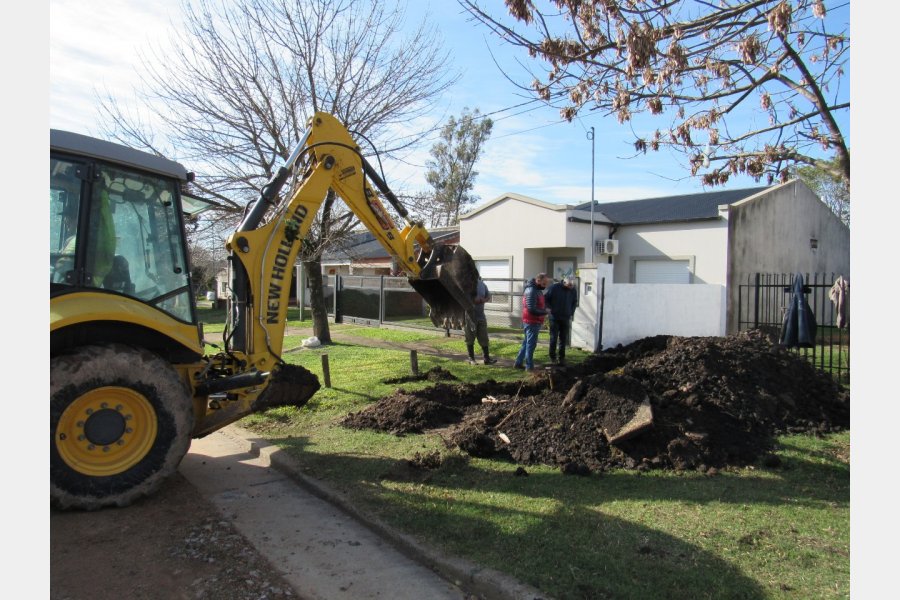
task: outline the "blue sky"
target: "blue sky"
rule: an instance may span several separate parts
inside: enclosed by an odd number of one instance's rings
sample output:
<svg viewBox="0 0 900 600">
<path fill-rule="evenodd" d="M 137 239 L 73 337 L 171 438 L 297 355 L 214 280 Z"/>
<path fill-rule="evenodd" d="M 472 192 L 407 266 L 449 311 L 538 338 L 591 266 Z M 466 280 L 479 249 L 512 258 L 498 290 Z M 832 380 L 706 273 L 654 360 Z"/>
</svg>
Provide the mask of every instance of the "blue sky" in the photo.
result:
<svg viewBox="0 0 900 600">
<path fill-rule="evenodd" d="M 494 113 L 494 131 L 478 164 L 479 176 L 474 190 L 484 203 L 506 192 L 515 192 L 553 203 L 578 204 L 592 199 L 592 144 L 586 133 L 595 127 L 593 197 L 599 201 L 616 201 L 701 191 L 699 180 L 689 177 L 683 158 L 663 150 L 628 159 L 634 154 L 628 125 L 619 125 L 614 118 L 586 113 L 570 123 L 561 121 L 556 109 L 530 104 L 515 110 L 508 109 L 532 99 L 508 81 L 494 63 L 495 58 L 509 72 L 518 74 L 522 51 L 502 45 L 484 26 L 474 22 L 455 0 L 412 1 L 407 5 L 411 23 L 426 17 L 437 25 L 453 61 L 448 66 L 462 74 L 458 83 L 434 104 L 434 119 L 459 114 L 464 107 L 477 108 L 484 114 Z M 147 53 L 152 45 L 164 43 L 170 24 L 180 22 L 179 1 L 104 0 L 103 10 L 86 10 L 84 2 L 73 0 L 50 0 L 50 127 L 99 135 L 95 90 L 109 90 L 123 106 L 133 102 L 132 87 L 139 83 L 140 56 Z M 416 154 L 384 163 L 389 184 L 396 190 L 414 191 L 428 189 L 424 179 L 427 145 Z M 731 180 L 726 188 L 750 187 L 763 184 L 746 177 Z M 505 7 L 497 1 L 497 10 L 505 14 Z"/>
</svg>

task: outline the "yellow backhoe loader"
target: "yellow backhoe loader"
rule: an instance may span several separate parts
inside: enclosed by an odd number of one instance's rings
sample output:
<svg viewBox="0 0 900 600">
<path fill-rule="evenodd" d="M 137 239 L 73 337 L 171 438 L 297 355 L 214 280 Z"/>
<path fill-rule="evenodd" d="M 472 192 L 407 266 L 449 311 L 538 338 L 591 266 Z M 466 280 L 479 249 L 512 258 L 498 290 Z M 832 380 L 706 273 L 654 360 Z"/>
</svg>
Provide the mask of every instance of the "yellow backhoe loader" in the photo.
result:
<svg viewBox="0 0 900 600">
<path fill-rule="evenodd" d="M 110 505 L 124 506 L 154 491 L 178 466 L 193 438 L 202 437 L 264 407 L 288 404 L 300 406 L 320 387 L 316 377 L 301 367 L 287 365 L 281 357 L 292 273 L 301 242 L 329 189 L 334 190 L 390 253 L 429 306 L 431 321 L 437 326 L 461 322 L 472 305 L 477 277 L 475 263 L 462 247 L 435 243 L 422 224 L 409 221 L 408 214 L 365 158 L 347 129 L 330 114 L 316 113 L 295 149 L 246 210 L 239 226 L 227 240 L 230 286 L 223 348 L 207 344 L 198 320 L 184 229 L 185 218 L 209 206 L 181 191 L 193 176 L 179 163 L 122 146 L 69 132 L 51 130 L 50 167 L 50 454 L 51 504 L 63 508 L 95 509 Z M 398 226 L 381 201 L 389 202 L 405 223 Z M 279 193 L 290 179 L 293 192 L 282 200 Z"/>
</svg>

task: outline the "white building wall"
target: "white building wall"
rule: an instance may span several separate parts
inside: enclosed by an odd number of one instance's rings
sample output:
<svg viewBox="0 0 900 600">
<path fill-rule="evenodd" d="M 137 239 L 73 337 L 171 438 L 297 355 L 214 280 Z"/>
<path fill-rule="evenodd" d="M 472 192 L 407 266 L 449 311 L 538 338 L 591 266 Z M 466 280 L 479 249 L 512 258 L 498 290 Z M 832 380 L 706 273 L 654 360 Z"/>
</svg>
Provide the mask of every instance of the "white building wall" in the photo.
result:
<svg viewBox="0 0 900 600">
<path fill-rule="evenodd" d="M 567 221 L 565 207 L 561 205 L 558 209 L 550 209 L 513 199 L 505 199 L 480 212 L 474 218 L 460 218 L 460 244 L 475 259 L 509 257 L 512 262 L 512 277 L 522 279 L 530 277 L 544 268 L 541 264 L 544 256 L 543 248 L 566 246 Z"/>
<path fill-rule="evenodd" d="M 693 283 L 726 285 L 727 267 L 728 225 L 725 219 L 652 225 L 621 226 L 614 237 L 619 240 L 619 254 L 613 258 L 615 283 L 630 283 L 634 281 L 635 260 L 655 257 L 677 259 L 690 259 L 692 265 Z"/>
<path fill-rule="evenodd" d="M 589 223 L 570 221 L 567 224 L 567 231 L 568 247 L 581 248 L 584 256 L 583 262 L 592 262 L 591 252 L 591 228 Z M 593 240 L 596 242 L 610 238 L 610 227 L 606 222 L 602 222 L 595 220 Z M 605 258 L 595 252 L 593 262 L 605 262 Z M 571 214 L 583 217 L 583 211 L 578 211 Z M 595 219 L 602 218 L 595 214 Z"/>
<path fill-rule="evenodd" d="M 598 336 L 603 349 L 627 344 L 643 338 L 658 335 L 693 336 L 724 336 L 726 331 L 725 286 L 717 284 L 684 285 L 678 284 L 619 284 L 612 281 L 610 266 L 605 264 L 593 265 L 579 265 L 582 280 L 581 301 L 572 325 L 572 345 L 590 351 L 596 348 Z M 602 324 L 600 321 L 602 289 Z"/>
</svg>

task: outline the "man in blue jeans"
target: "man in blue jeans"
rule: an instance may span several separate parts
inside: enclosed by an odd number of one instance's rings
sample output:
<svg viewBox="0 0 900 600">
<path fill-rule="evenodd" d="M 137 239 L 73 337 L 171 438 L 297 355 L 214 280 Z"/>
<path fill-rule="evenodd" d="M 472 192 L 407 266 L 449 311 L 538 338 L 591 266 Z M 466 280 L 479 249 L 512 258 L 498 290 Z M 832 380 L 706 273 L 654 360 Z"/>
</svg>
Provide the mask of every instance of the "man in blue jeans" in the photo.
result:
<svg viewBox="0 0 900 600">
<path fill-rule="evenodd" d="M 524 334 L 524 338 L 514 364 L 514 368 L 532 371 L 534 367 L 533 357 L 537 342 L 539 332 L 542 327 L 547 314 L 543 291 L 550 282 L 550 278 L 544 273 L 540 273 L 533 279 L 529 280 L 526 284 L 522 299 L 522 319 Z"/>
<path fill-rule="evenodd" d="M 577 291 L 575 287 L 575 280 L 573 276 L 566 276 L 563 280 L 550 286 L 545 295 L 545 300 L 549 313 L 549 354 L 551 363 L 565 365 L 566 348 L 570 340 L 571 322 L 577 306 Z"/>
</svg>

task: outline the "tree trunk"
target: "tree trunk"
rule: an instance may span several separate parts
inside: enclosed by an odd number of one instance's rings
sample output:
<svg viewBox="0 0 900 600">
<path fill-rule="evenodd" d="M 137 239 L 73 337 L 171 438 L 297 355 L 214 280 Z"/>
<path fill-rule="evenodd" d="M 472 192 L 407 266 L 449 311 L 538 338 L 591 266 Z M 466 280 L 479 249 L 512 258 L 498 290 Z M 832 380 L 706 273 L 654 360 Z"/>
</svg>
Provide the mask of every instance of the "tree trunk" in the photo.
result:
<svg viewBox="0 0 900 600">
<path fill-rule="evenodd" d="M 328 319 L 328 307 L 325 300 L 324 291 L 324 285 L 325 281 L 323 277 L 320 256 L 315 259 L 303 262 L 303 268 L 308 277 L 310 286 L 310 303 L 313 325 L 313 334 L 323 344 L 331 344 L 331 340 Z"/>
</svg>

